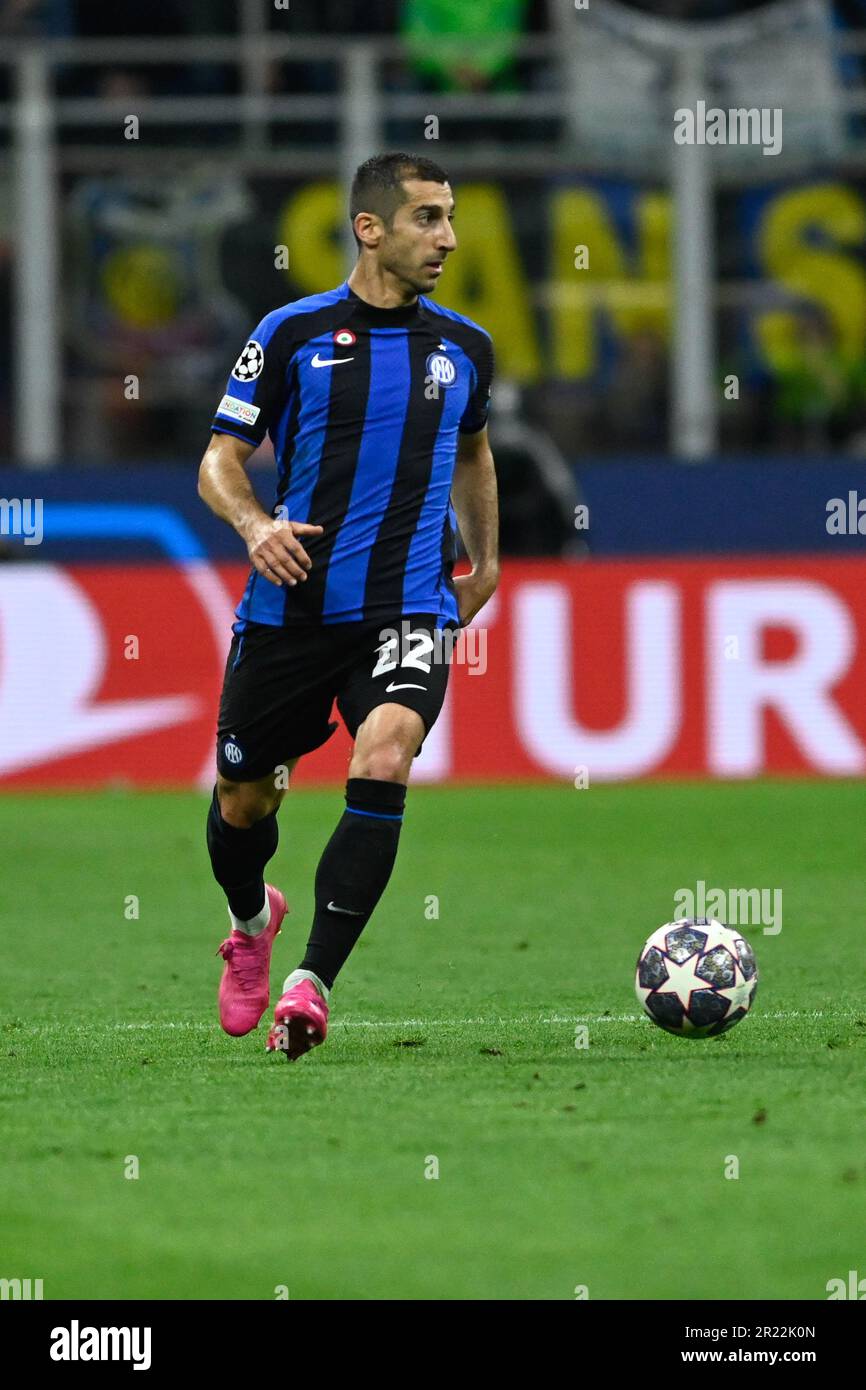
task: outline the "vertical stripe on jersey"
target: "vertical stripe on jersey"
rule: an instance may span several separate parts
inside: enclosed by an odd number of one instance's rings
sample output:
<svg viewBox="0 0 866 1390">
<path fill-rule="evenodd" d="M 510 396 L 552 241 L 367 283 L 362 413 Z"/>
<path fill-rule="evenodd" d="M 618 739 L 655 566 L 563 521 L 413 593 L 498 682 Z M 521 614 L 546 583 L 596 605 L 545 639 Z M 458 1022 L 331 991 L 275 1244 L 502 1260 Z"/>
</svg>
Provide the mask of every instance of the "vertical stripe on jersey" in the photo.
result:
<svg viewBox="0 0 866 1390">
<path fill-rule="evenodd" d="M 370 333 L 369 389 L 361 437 L 348 505 L 331 553 L 326 579 L 323 612 L 324 620 L 350 621 L 363 616 L 364 592 L 374 544 L 378 545 L 381 525 L 392 494 L 405 427 L 404 413 L 410 394 L 410 370 L 409 339 L 404 329 L 373 329 Z"/>
<path fill-rule="evenodd" d="M 449 502 L 454 463 L 455 436 L 464 405 L 463 393 L 441 386 L 439 394 L 445 398 L 434 444 L 429 482 L 407 554 L 402 596 L 402 612 L 424 611 L 431 594 L 439 592 L 442 612 L 449 618 L 456 618 L 456 601 L 444 581 L 444 547 L 451 534 L 451 527 L 443 525 L 443 516 L 447 518 L 454 514 Z M 474 369 L 470 359 L 456 343 L 446 340 L 449 354 L 459 374 L 474 382 Z"/>
<path fill-rule="evenodd" d="M 365 611 L 402 613 L 405 567 L 414 535 L 424 507 L 433 468 L 433 457 L 447 396 L 447 388 L 440 387 L 435 396 L 427 397 L 426 361 L 437 341 L 424 333 L 408 336 L 408 349 L 410 380 L 401 384 L 408 402 L 390 496 L 379 526 L 369 563 L 363 600 Z M 437 526 L 437 545 L 441 543 L 441 528 Z M 424 611 L 429 611 L 429 599 Z"/>
<path fill-rule="evenodd" d="M 289 398 L 277 424 L 276 430 L 272 435 L 275 459 L 278 472 L 277 491 L 274 514 L 280 506 L 285 506 L 288 519 L 304 519 L 294 517 L 287 504 L 287 496 L 292 481 L 293 465 L 298 443 L 298 429 L 300 414 L 300 386 L 296 361 L 292 361 L 288 371 L 288 380 Z"/>
<path fill-rule="evenodd" d="M 289 374 L 289 397 L 272 434 L 275 456 L 278 468 L 278 480 L 277 495 L 273 513 L 286 501 L 286 492 L 291 474 L 291 468 L 299 409 L 299 385 L 296 372 L 293 366 Z M 282 624 L 284 620 L 286 586 L 278 587 L 253 568 L 238 613 L 259 623 Z M 287 440 L 292 440 L 289 456 L 285 456 Z M 288 510 L 288 516 L 294 519 L 292 512 Z"/>
<path fill-rule="evenodd" d="M 371 366 L 372 346 L 368 338 L 361 334 L 347 355 L 352 357 L 351 365 L 311 369 L 307 363 L 301 373 L 304 394 L 311 376 L 322 378 L 329 392 L 327 416 L 319 453 L 327 459 L 326 469 L 316 477 L 305 518 L 324 527 L 323 534 L 306 545 L 313 567 L 307 580 L 292 591 L 302 608 L 315 619 L 327 621 L 326 594 L 332 603 L 336 596 L 330 585 L 330 570 L 335 550 L 339 561 L 338 539 L 353 497 L 359 457 L 365 445 L 372 372 Z M 308 343 L 305 350 L 311 359 L 315 344 Z M 360 606 L 354 597 L 348 607 L 359 610 Z M 387 421 L 380 421 L 380 436 L 387 428 Z M 329 356 L 337 356 L 339 351 L 329 351 Z"/>
<path fill-rule="evenodd" d="M 285 506 L 288 520 L 308 522 L 312 497 L 319 478 L 329 404 L 330 383 L 327 371 L 301 372 L 300 353 L 292 360 L 291 371 L 295 385 L 292 411 L 282 417 L 274 445 L 276 458 L 280 461 L 281 475 L 278 487 L 277 502 Z M 291 452 L 287 458 L 283 453 L 287 438 L 291 438 Z"/>
</svg>

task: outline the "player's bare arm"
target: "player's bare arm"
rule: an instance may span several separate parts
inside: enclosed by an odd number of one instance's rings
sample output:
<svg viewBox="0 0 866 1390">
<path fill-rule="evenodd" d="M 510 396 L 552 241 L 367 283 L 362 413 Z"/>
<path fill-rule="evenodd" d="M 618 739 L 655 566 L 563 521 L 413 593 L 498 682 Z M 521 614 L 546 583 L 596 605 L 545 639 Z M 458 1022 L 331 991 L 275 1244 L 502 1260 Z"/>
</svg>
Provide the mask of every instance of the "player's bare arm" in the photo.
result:
<svg viewBox="0 0 866 1390">
<path fill-rule="evenodd" d="M 312 562 L 298 537 L 322 534 L 322 526 L 271 518 L 258 503 L 246 470 L 246 465 L 255 447 L 233 435 L 214 433 L 200 465 L 198 491 L 203 501 L 215 514 L 234 528 L 246 544 L 251 564 L 265 578 L 279 587 L 284 583 L 294 587 L 300 580 L 306 580 Z"/>
<path fill-rule="evenodd" d="M 488 431 L 486 427 L 477 432 L 460 436 L 452 484 L 452 498 L 460 531 L 472 568 L 470 574 L 456 577 L 454 583 L 458 598 L 461 624 L 467 624 L 481 609 L 496 589 L 499 577 L 498 540 L 498 505 L 495 466 L 488 439 Z"/>
</svg>

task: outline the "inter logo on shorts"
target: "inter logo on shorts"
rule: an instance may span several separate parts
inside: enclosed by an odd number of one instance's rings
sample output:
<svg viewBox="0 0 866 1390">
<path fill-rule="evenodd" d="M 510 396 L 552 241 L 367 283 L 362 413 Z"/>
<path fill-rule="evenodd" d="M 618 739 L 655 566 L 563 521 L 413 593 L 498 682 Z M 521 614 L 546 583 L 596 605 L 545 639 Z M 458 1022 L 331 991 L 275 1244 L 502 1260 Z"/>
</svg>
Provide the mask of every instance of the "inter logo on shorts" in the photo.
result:
<svg viewBox="0 0 866 1390">
<path fill-rule="evenodd" d="M 442 353 L 436 352 L 429 355 L 426 362 L 426 374 L 440 385 L 445 386 L 452 384 L 456 378 L 456 370 L 452 360 Z"/>
<path fill-rule="evenodd" d="M 357 340 L 355 334 L 349 330 L 345 329 L 334 332 L 333 336 L 333 340 L 336 345 L 343 347 L 353 346 Z"/>
<path fill-rule="evenodd" d="M 235 743 L 231 741 L 227 741 L 224 745 L 224 753 L 227 761 L 235 766 L 243 760 L 243 754 L 241 748 Z"/>
</svg>

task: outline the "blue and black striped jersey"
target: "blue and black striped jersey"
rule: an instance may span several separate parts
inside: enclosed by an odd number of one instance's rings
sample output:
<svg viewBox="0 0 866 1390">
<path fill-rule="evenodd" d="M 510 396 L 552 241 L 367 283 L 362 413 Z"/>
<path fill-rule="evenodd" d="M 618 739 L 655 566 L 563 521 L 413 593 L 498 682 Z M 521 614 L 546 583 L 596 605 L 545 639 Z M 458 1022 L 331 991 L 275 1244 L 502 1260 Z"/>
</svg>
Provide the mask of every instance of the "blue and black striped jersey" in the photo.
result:
<svg viewBox="0 0 866 1390">
<path fill-rule="evenodd" d="M 273 442 L 279 475 L 273 515 L 323 526 L 321 536 L 303 540 L 313 566 L 308 580 L 296 586 L 276 587 L 252 570 L 237 613 L 239 624 L 334 623 L 388 618 L 411 613 L 436 614 L 440 626 L 459 619 L 451 575 L 455 557 L 455 518 L 450 496 L 459 432 L 477 432 L 486 425 L 493 370 L 491 337 L 473 321 L 422 296 L 407 308 L 383 309 L 367 304 L 345 282 L 338 288 L 290 303 L 269 313 L 255 330 L 236 363 L 212 426 L 257 446 L 268 432 Z"/>
</svg>

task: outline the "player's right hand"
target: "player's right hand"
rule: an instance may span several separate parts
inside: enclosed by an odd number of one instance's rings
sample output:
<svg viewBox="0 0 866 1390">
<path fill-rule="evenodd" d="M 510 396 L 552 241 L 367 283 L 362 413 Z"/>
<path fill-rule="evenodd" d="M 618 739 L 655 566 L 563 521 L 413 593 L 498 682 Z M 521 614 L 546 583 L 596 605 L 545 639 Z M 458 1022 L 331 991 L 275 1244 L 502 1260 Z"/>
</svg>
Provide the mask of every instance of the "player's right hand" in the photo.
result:
<svg viewBox="0 0 866 1390">
<path fill-rule="evenodd" d="M 323 530 L 322 526 L 281 519 L 277 520 L 267 519 L 257 526 L 247 543 L 250 560 L 254 568 L 268 580 L 280 588 L 283 583 L 293 586 L 306 579 L 312 563 L 298 536 L 319 536 Z"/>
</svg>

